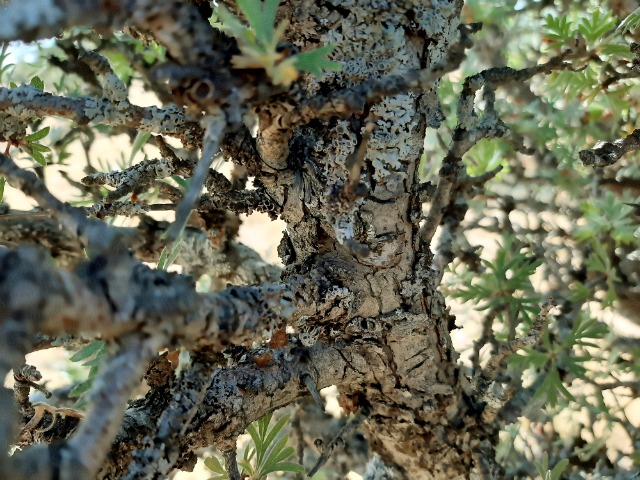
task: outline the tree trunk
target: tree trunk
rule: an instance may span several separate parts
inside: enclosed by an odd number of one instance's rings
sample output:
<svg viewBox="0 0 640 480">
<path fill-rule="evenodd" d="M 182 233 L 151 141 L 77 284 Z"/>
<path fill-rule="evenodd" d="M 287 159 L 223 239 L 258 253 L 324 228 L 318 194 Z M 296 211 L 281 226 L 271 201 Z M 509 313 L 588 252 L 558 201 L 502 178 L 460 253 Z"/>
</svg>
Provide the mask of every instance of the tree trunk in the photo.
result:
<svg viewBox="0 0 640 480">
<path fill-rule="evenodd" d="M 419 166 L 427 126 L 436 128 L 443 118 L 435 91 L 388 96 L 346 119 L 333 119 L 304 126 L 293 133 L 286 163 L 288 170 L 258 177 L 275 200 L 284 207 L 282 217 L 288 223 L 284 243 L 288 258 L 285 276 L 294 273 L 322 279 L 321 297 L 334 296 L 335 305 L 328 315 L 311 313 L 295 320 L 299 329 L 320 329 L 323 337 L 352 346 L 344 355 L 349 368 L 359 373 L 358 380 L 338 385 L 345 404 L 370 407 L 366 431 L 372 449 L 397 470 L 396 478 L 471 478 L 488 478 L 494 468 L 492 446 L 497 439 L 497 428 L 480 420 L 481 410 L 464 394 L 449 334 L 454 322 L 437 290 L 439 273 L 431 268 L 429 244 L 421 240 L 419 224 L 422 217 L 422 203 L 416 198 L 419 187 Z M 291 21 L 292 43 L 305 45 L 316 41 L 336 46 L 332 57 L 342 62 L 344 71 L 307 84 L 308 94 L 339 89 L 382 75 L 403 75 L 409 70 L 428 68 L 445 57 L 448 47 L 457 42 L 461 2 L 437 1 L 429 8 L 413 1 L 307 2 L 288 2 L 282 13 Z M 261 129 L 269 129 L 278 120 L 266 107 L 261 114 Z M 350 173 L 358 168 L 361 173 L 353 183 Z"/>
</svg>

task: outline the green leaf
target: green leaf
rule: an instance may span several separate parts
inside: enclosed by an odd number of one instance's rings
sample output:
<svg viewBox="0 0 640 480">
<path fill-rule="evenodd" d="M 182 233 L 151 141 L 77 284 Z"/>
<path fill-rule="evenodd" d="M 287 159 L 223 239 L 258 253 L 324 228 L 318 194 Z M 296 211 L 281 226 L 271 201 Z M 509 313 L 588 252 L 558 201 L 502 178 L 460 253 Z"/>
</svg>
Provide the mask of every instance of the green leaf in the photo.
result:
<svg viewBox="0 0 640 480">
<path fill-rule="evenodd" d="M 600 9 L 594 9 L 591 19 L 586 18 L 582 20 L 578 27 L 578 29 L 585 37 L 589 42 L 594 43 L 606 33 L 614 28 L 616 22 L 609 11 L 607 11 L 603 14 Z"/>
<path fill-rule="evenodd" d="M 550 480 L 560 480 L 562 474 L 568 465 L 569 463 L 569 459 L 564 459 L 560 461 L 559 461 L 550 472 Z"/>
<path fill-rule="evenodd" d="M 47 163 L 45 158 L 40 152 L 32 150 L 30 154 L 33 159 L 39 164 L 44 167 Z"/>
<path fill-rule="evenodd" d="M 552 365 L 542 384 L 540 386 L 537 392 L 535 393 L 534 398 L 539 398 L 544 395 L 545 396 L 550 407 L 555 407 L 558 403 L 560 398 L 564 398 L 575 402 L 575 399 L 571 393 L 566 389 L 561 380 L 557 369 L 555 365 Z"/>
<path fill-rule="evenodd" d="M 617 29 L 618 32 L 623 34 L 630 31 L 635 30 L 640 24 L 640 8 L 637 8 L 623 20 Z"/>
<path fill-rule="evenodd" d="M 90 360 L 84 363 L 83 362 L 83 366 L 88 367 L 95 368 L 97 369 L 103 363 L 104 359 L 104 353 L 106 352 L 100 352 L 96 358 Z"/>
<path fill-rule="evenodd" d="M 6 181 L 5 177 L 1 176 L 0 177 L 0 202 L 2 202 L 4 193 L 4 189 Z"/>
<path fill-rule="evenodd" d="M 142 148 L 150 137 L 152 133 L 144 132 L 138 132 L 135 139 L 133 143 L 132 150 L 129 159 L 129 164 L 132 164 L 134 158 L 137 154 Z"/>
<path fill-rule="evenodd" d="M 4 43 L 0 49 L 0 83 L 4 74 L 8 72 L 10 68 L 15 65 L 12 63 L 5 64 L 4 62 L 9 55 L 8 51 L 9 43 Z"/>
<path fill-rule="evenodd" d="M 562 45 L 575 37 L 575 31 L 571 23 L 566 16 L 555 17 L 554 15 L 548 14 L 545 19 L 544 28 L 548 31 L 543 35 L 550 40 L 557 40 L 549 45 L 549 48 L 555 48 Z"/>
<path fill-rule="evenodd" d="M 160 270 L 165 270 L 165 266 L 168 255 L 168 250 L 166 246 L 162 249 L 159 259 L 157 263 L 157 269 Z"/>
<path fill-rule="evenodd" d="M 171 249 L 163 248 L 157 265 L 157 270 L 165 270 L 169 268 L 173 263 L 179 254 L 182 244 L 184 237 L 184 228 L 174 243 L 172 244 Z"/>
<path fill-rule="evenodd" d="M 279 0 L 267 0 L 263 1 L 257 0 L 237 0 L 237 4 L 247 20 L 251 28 L 255 29 L 255 34 L 258 40 L 264 44 L 269 44 L 273 42 L 274 26 Z"/>
<path fill-rule="evenodd" d="M 87 345 L 73 355 L 69 360 L 73 362 L 78 362 L 89 358 L 97 354 L 104 353 L 106 350 L 106 343 L 101 340 L 97 340 Z"/>
<path fill-rule="evenodd" d="M 280 433 L 288 422 L 290 416 L 286 415 L 281 417 L 267 434 L 264 438 L 264 445 L 270 445 Z"/>
<path fill-rule="evenodd" d="M 228 475 L 224 467 L 217 457 L 214 456 L 205 458 L 204 463 L 207 468 L 213 472 L 219 475 L 213 478 L 222 480 L 223 479 L 227 479 Z"/>
<path fill-rule="evenodd" d="M 544 451 L 543 454 L 542 462 L 539 462 L 534 460 L 533 463 L 537 470 L 539 475 L 544 479 L 548 470 L 548 452 Z"/>
<path fill-rule="evenodd" d="M 49 152 L 51 151 L 50 147 L 46 146 L 36 143 L 30 143 L 29 145 L 32 151 L 41 152 Z"/>
<path fill-rule="evenodd" d="M 336 48 L 332 45 L 327 45 L 322 47 L 299 54 L 294 56 L 297 68 L 310 73 L 317 78 L 323 77 L 323 69 L 331 71 L 342 71 L 342 64 L 338 62 L 328 60 L 326 57 Z"/>
<path fill-rule="evenodd" d="M 265 470 L 276 471 L 277 469 L 277 464 L 292 457 L 295 451 L 291 446 L 287 446 L 288 436 L 286 435 L 281 437 L 279 441 L 271 448 L 265 460 L 263 468 L 260 469 L 263 474 L 269 473 Z"/>
<path fill-rule="evenodd" d="M 69 397 L 75 398 L 80 397 L 87 393 L 91 388 L 95 377 L 90 377 L 85 381 L 79 384 L 75 387 L 72 390 L 69 394 Z"/>
<path fill-rule="evenodd" d="M 40 77 L 36 75 L 31 79 L 30 84 L 32 86 L 41 91 L 45 90 L 44 89 L 44 83 Z"/>
<path fill-rule="evenodd" d="M 255 451 L 257 459 L 258 464 L 260 464 L 262 459 L 263 454 L 265 453 L 265 449 L 262 437 L 259 432 L 258 426 L 252 423 L 247 427 L 247 431 L 251 437 L 253 442 L 255 446 Z M 247 454 L 247 451 L 244 453 Z"/>
<path fill-rule="evenodd" d="M 297 463 L 293 462 L 279 462 L 277 468 L 272 472 L 278 471 L 296 473 L 301 473 L 305 472 L 305 468 L 301 465 Z"/>
<path fill-rule="evenodd" d="M 29 143 L 36 142 L 43 139 L 48 135 L 50 131 L 50 127 L 47 126 L 47 127 L 26 136 L 25 138 Z"/>
<path fill-rule="evenodd" d="M 220 21 L 225 30 L 229 32 L 237 39 L 245 39 L 245 32 L 247 29 L 239 20 L 238 18 L 221 5 L 217 9 L 217 13 Z"/>
<path fill-rule="evenodd" d="M 177 184 L 185 190 L 187 190 L 189 183 L 189 182 L 182 177 L 177 175 L 173 175 L 172 178 Z"/>
<path fill-rule="evenodd" d="M 271 428 L 269 427 L 272 417 L 272 412 L 249 425 L 246 430 L 251 437 L 253 445 L 249 445 L 244 451 L 242 459 L 238 460 L 238 465 L 242 468 L 243 478 L 247 477 L 253 480 L 265 480 L 268 474 L 275 472 L 283 472 L 300 473 L 304 472 L 304 467 L 294 462 L 288 461 L 295 453 L 294 448 L 287 445 L 289 438 L 284 432 L 284 428 L 290 420 L 290 416 L 282 416 Z M 213 462 L 209 468 L 213 471 L 219 471 L 220 467 Z"/>
</svg>

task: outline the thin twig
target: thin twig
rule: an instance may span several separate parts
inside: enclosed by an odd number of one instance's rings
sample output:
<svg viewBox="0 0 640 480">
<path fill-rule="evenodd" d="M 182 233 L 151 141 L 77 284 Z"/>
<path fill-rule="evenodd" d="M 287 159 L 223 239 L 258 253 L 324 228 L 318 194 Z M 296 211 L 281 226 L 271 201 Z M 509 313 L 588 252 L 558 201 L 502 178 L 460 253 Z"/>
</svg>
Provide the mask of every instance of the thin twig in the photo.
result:
<svg viewBox="0 0 640 480">
<path fill-rule="evenodd" d="M 237 461 L 237 453 L 235 448 L 221 452 L 223 457 L 225 461 L 225 466 L 228 474 L 229 480 L 241 480 L 241 477 Z"/>
<path fill-rule="evenodd" d="M 224 114 L 220 111 L 206 118 L 208 123 L 203 142 L 203 146 L 202 156 L 195 169 L 193 175 L 190 180 L 188 189 L 178 207 L 176 211 L 176 215 L 174 223 L 167 233 L 167 238 L 170 242 L 174 242 L 178 237 L 185 226 L 195 203 L 200 193 L 209 172 L 209 168 L 213 160 L 214 155 L 218 152 L 222 138 L 226 125 L 226 120 Z"/>
<path fill-rule="evenodd" d="M 352 434 L 354 430 L 358 428 L 367 417 L 370 412 L 368 407 L 363 406 L 357 414 L 341 428 L 336 436 L 328 445 L 324 445 L 320 439 L 316 439 L 316 445 L 320 449 L 321 454 L 318 460 L 312 469 L 308 472 L 307 476 L 311 477 L 316 474 L 319 470 L 328 460 L 333 452 L 337 449 L 345 445 L 346 441 L 346 437 Z"/>
<path fill-rule="evenodd" d="M 504 344 L 500 345 L 497 351 L 492 356 L 484 369 L 476 373 L 476 377 L 480 376 L 485 379 L 490 381 L 496 379 L 500 371 L 500 365 L 504 359 L 511 355 L 522 348 L 535 346 L 541 340 L 547 317 L 554 305 L 553 301 L 550 297 L 543 306 L 535 321 L 532 324 L 527 334 Z"/>
<path fill-rule="evenodd" d="M 117 250 L 115 246 L 120 243 L 117 237 L 120 233 L 117 228 L 109 226 L 101 222 L 88 220 L 80 210 L 62 202 L 55 197 L 35 174 L 19 168 L 8 156 L 0 154 L 0 173 L 4 174 L 11 183 L 36 200 L 41 207 L 49 211 L 71 235 L 76 236 L 81 240 L 86 239 L 85 244 L 89 246 L 94 254 L 100 253 L 106 250 L 113 252 Z"/>
</svg>

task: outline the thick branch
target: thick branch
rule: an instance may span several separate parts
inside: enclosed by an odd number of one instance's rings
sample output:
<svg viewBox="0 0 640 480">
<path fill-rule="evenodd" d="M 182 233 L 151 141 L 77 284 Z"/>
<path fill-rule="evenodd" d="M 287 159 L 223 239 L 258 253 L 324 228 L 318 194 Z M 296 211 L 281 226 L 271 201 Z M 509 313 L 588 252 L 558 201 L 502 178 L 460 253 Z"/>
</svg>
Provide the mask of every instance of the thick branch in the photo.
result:
<svg viewBox="0 0 640 480">
<path fill-rule="evenodd" d="M 225 285 L 229 283 L 238 285 L 277 281 L 280 275 L 280 268 L 265 262 L 258 253 L 245 245 L 228 238 L 230 229 L 223 225 L 206 232 L 190 227 L 186 229 L 178 256 L 174 263 L 187 268 L 195 274 L 208 273 L 213 279 L 218 279 Z M 18 212 L 0 216 L 0 244 L 10 248 L 28 245 L 39 245 L 49 250 L 51 255 L 59 265 L 68 268 L 76 265 L 87 256 L 82 243 L 67 231 L 59 229 L 59 223 L 45 213 L 31 212 Z M 136 229 L 126 229 L 127 233 L 123 237 L 123 241 L 134 253 L 137 258 L 146 262 L 157 262 L 164 242 L 162 236 L 168 227 L 168 222 L 158 222 L 145 216 Z"/>
<path fill-rule="evenodd" d="M 23 85 L 14 89 L 0 87 L 0 112 L 20 118 L 55 116 L 69 119 L 80 125 L 95 124 L 106 124 L 112 126 L 124 126 L 136 128 L 141 131 L 171 136 L 181 139 L 185 148 L 194 149 L 200 144 L 203 132 L 198 123 L 187 121 L 181 108 L 173 106 L 159 108 L 155 106 L 147 107 L 140 107 L 125 100 L 113 103 L 106 98 L 97 99 L 90 97 L 73 98 L 57 96 L 37 89 L 29 85 Z"/>
<path fill-rule="evenodd" d="M 197 294 L 192 281 L 177 274 L 153 270 L 141 264 L 134 265 L 129 272 L 122 273 L 104 256 L 79 266 L 74 274 L 56 268 L 48 257 L 33 248 L 23 248 L 16 251 L 0 251 L 0 267 L 5 273 L 0 279 L 0 298 L 7 299 L 0 310 L 0 322 L 17 315 L 39 332 L 52 335 L 61 335 L 66 333 L 99 332 L 105 337 L 112 337 L 133 330 L 163 331 L 166 342 L 179 339 L 189 344 L 196 342 L 221 346 L 231 342 L 236 343 L 253 340 L 264 329 L 273 328 L 277 322 L 287 318 L 294 312 L 294 290 L 283 284 L 266 284 L 260 287 L 233 287 L 223 292 L 210 294 Z"/>
<path fill-rule="evenodd" d="M 0 28 L 0 41 L 23 40 L 28 41 L 57 36 L 67 27 L 83 25 L 99 30 L 120 30 L 127 22 L 136 26 L 141 30 L 152 32 L 155 39 L 166 47 L 171 56 L 186 64 L 202 62 L 210 64 L 221 56 L 216 49 L 215 31 L 199 13 L 196 7 L 188 2 L 177 0 L 164 1 L 160 3 L 150 0 L 137 0 L 133 1 L 115 0 L 107 2 L 95 0 L 67 0 L 55 1 L 27 0 L 23 1 L 11 1 L 6 5 L 2 5 L 3 22 Z"/>
<path fill-rule="evenodd" d="M 179 443 L 174 447 L 182 451 L 190 451 L 203 446 L 216 445 L 225 449 L 226 445 L 242 433 L 248 424 L 262 417 L 267 413 L 308 395 L 308 391 L 302 379 L 304 375 L 311 375 L 319 388 L 355 381 L 361 375 L 349 366 L 347 358 L 352 357 L 361 345 L 327 344 L 319 342 L 309 349 L 294 345 L 271 351 L 275 364 L 268 368 L 260 368 L 250 357 L 243 364 L 227 369 L 219 369 L 214 375 L 203 402 L 184 436 L 176 439 Z M 127 466 L 131 448 L 140 445 L 141 434 L 148 434 L 160 412 L 158 408 L 165 409 L 166 397 L 161 387 L 157 393 L 152 390 L 144 399 L 132 406 L 126 416 L 123 428 L 103 469 L 99 478 L 116 478 Z"/>
<path fill-rule="evenodd" d="M 205 395 L 211 379 L 211 374 L 215 364 L 213 360 L 200 352 L 183 371 L 179 380 L 172 390 L 171 401 L 158 420 L 155 432 L 144 439 L 142 448 L 134 452 L 129 471 L 125 479 L 130 480 L 141 478 L 151 478 L 166 477 L 182 453 L 177 447 L 184 436 Z"/>
</svg>

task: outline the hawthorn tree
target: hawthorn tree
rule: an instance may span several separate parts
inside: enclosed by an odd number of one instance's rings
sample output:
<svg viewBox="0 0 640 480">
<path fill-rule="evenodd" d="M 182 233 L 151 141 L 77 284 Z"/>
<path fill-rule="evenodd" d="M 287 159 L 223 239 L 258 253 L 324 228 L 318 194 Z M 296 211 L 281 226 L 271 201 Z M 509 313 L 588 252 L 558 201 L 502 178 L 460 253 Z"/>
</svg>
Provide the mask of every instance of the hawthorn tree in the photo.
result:
<svg viewBox="0 0 640 480">
<path fill-rule="evenodd" d="M 182 1 L 10 0 L 0 6 L 0 41 L 38 42 L 41 62 L 32 67 L 9 64 L 11 48 L 2 48 L 0 68 L 0 140 L 7 145 L 0 157 L 0 185 L 19 189 L 39 204 L 28 213 L 3 204 L 0 234 L 0 374 L 14 373 L 14 390 L 0 390 L 0 442 L 3 479 L 164 478 L 175 470 L 192 470 L 200 447 L 215 446 L 225 459 L 208 462 L 217 478 L 266 478 L 267 467 L 301 477 L 303 470 L 333 479 L 351 469 L 371 479 L 561 478 L 628 478 L 637 471 L 639 346 L 630 326 L 622 331 L 602 315 L 621 306 L 633 317 L 638 289 L 637 220 L 638 166 L 629 153 L 639 149 L 636 106 L 639 46 L 633 42 L 640 15 L 624 2 L 561 1 L 407 0 L 264 0 Z M 91 379 L 80 387 L 86 407 L 72 408 L 63 392 L 47 392 L 37 368 L 24 362 L 27 353 L 62 345 L 91 366 Z M 278 249 L 283 268 L 269 264 L 236 239 L 241 215 L 258 211 L 287 222 Z M 97 169 L 89 149 L 97 138 L 128 134 L 134 153 L 117 168 Z M 65 176 L 82 201 L 64 204 L 46 173 L 85 161 L 85 177 Z M 285 417 L 269 430 L 270 412 L 288 405 L 296 408 L 291 424 L 298 442 L 298 467 L 277 431 L 290 421 Z M 337 429 L 330 425 L 318 390 L 334 385 L 345 416 Z M 253 453 L 237 458 L 237 439 L 248 427 L 254 442 Z M 131 91 L 140 87 L 156 96 L 156 106 L 138 107 Z M 233 164 L 227 176 L 210 166 L 217 157 Z M 29 397 L 33 388 L 53 397 L 46 404 Z M 158 156 L 133 162 L 142 147 Z M 68 151 L 72 144 L 83 146 L 85 160 Z M 171 222 L 159 220 L 158 212 L 176 211 Z M 304 446 L 318 437 L 316 454 Z M 173 262 L 182 273 L 165 270 Z"/>
</svg>

